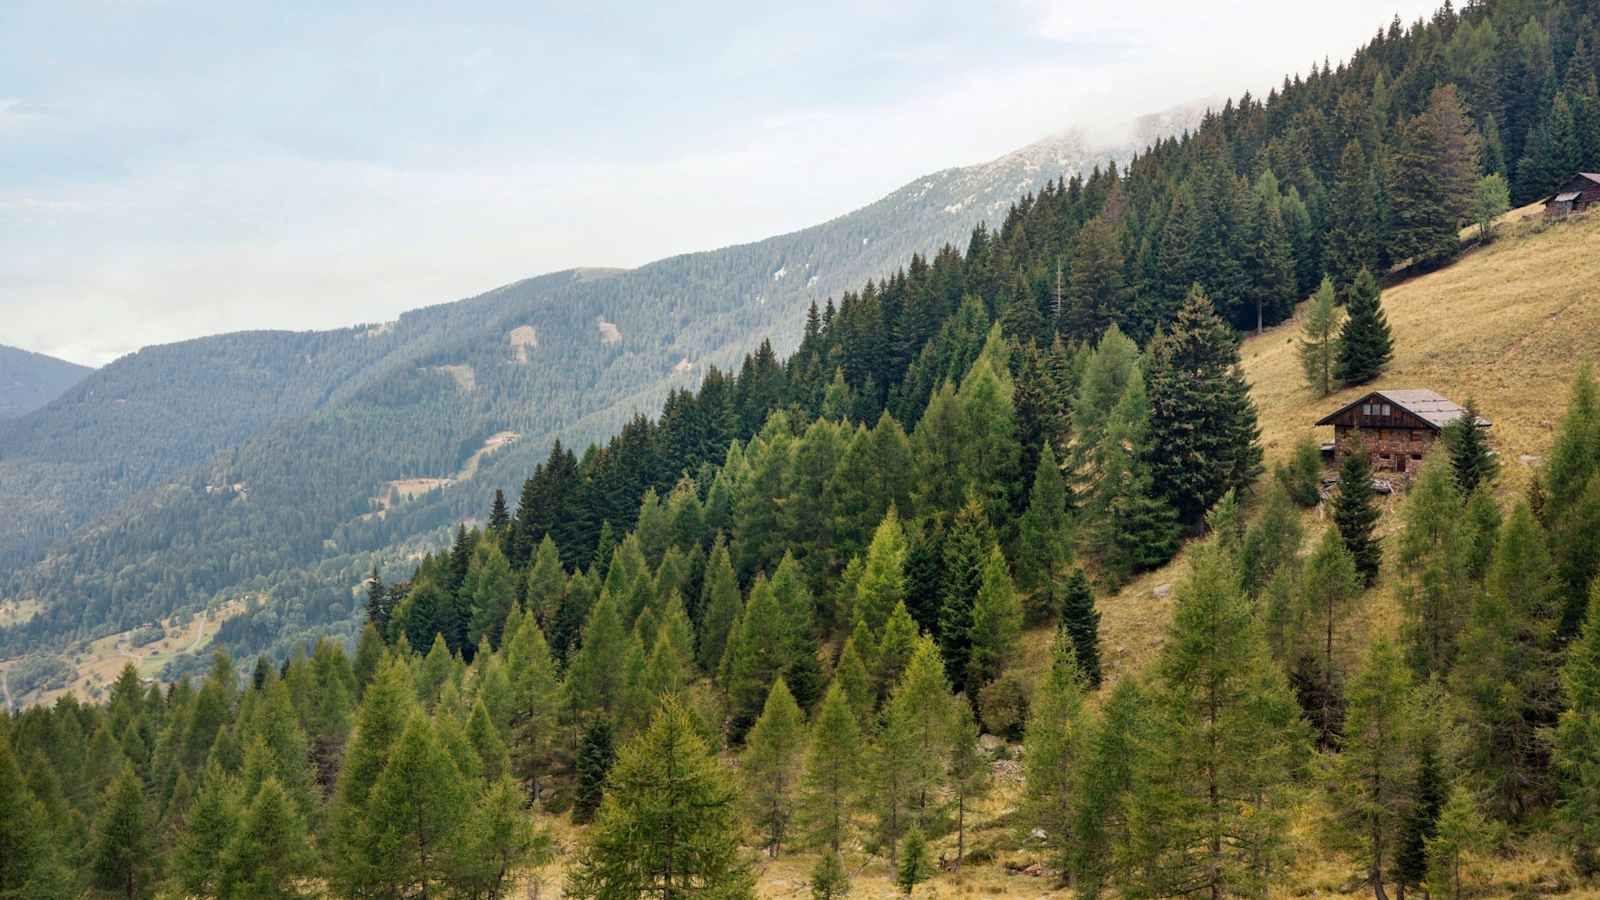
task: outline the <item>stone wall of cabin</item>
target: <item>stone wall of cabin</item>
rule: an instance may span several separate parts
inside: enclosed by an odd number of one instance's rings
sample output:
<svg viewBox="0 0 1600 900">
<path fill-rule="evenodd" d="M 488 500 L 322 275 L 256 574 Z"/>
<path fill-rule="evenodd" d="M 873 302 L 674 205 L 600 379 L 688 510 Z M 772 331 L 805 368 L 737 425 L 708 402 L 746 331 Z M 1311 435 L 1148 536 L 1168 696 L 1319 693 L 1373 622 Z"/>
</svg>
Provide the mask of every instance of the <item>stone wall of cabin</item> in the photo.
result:
<svg viewBox="0 0 1600 900">
<path fill-rule="evenodd" d="M 1438 432 L 1427 428 L 1414 429 L 1400 428 L 1359 428 L 1340 425 L 1335 427 L 1335 465 L 1342 463 L 1346 449 L 1353 433 L 1367 449 L 1374 473 L 1393 472 L 1415 474 L 1439 437 Z"/>
</svg>

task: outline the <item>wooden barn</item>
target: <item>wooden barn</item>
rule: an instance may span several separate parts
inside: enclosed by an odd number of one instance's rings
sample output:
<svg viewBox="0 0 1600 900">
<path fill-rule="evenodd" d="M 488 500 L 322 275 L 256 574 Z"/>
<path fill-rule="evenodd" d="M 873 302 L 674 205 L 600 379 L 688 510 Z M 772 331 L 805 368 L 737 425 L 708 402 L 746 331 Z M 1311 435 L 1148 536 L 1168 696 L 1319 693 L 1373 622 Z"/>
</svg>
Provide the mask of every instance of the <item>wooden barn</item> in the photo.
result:
<svg viewBox="0 0 1600 900">
<path fill-rule="evenodd" d="M 1351 447 L 1364 446 L 1372 458 L 1374 472 L 1415 473 L 1446 427 L 1466 414 L 1464 408 L 1429 389 L 1395 389 L 1373 391 L 1321 419 L 1316 426 L 1334 426 L 1335 435 L 1331 450 L 1336 466 Z M 1475 421 L 1478 427 L 1486 429 L 1491 423 L 1480 417 Z"/>
<path fill-rule="evenodd" d="M 1588 173 L 1577 173 L 1558 191 L 1545 201 L 1545 219 L 1557 219 L 1581 212 L 1593 206 L 1600 205 L 1600 174 Z"/>
</svg>

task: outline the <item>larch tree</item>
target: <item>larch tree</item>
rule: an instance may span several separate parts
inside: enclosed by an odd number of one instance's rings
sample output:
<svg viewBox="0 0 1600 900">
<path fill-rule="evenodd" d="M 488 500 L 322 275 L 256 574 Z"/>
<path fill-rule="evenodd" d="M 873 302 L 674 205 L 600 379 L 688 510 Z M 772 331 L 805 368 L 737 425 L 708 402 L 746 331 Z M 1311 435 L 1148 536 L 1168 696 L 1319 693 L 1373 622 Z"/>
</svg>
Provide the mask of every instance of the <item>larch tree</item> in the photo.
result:
<svg viewBox="0 0 1600 900">
<path fill-rule="evenodd" d="M 1427 840 L 1428 874 L 1426 885 L 1429 895 L 1450 900 L 1460 900 L 1466 893 L 1473 878 L 1473 864 L 1493 843 L 1497 829 L 1485 819 L 1470 788 L 1463 784 L 1456 784 L 1451 790 L 1439 816 L 1435 836 Z"/>
<path fill-rule="evenodd" d="M 1331 843 L 1347 850 L 1364 864 L 1369 883 L 1377 900 L 1388 898 L 1383 883 L 1394 861 L 1411 799 L 1410 791 L 1414 778 L 1415 759 L 1409 727 L 1414 712 L 1408 707 L 1412 688 L 1411 674 L 1398 649 L 1382 639 L 1370 647 L 1364 667 L 1351 682 L 1348 701 L 1349 712 L 1341 752 L 1327 755 L 1328 787 L 1332 810 L 1329 832 Z"/>
<path fill-rule="evenodd" d="M 998 546 L 992 546 L 983 565 L 981 582 L 973 610 L 970 638 L 970 652 L 964 672 L 966 694 L 973 696 L 986 685 L 996 679 L 1017 654 L 1020 642 L 1024 615 L 1004 555 Z"/>
<path fill-rule="evenodd" d="M 744 790 L 742 797 L 748 809 L 748 816 L 761 836 L 768 855 L 776 858 L 790 834 L 793 819 L 803 751 L 804 716 L 784 680 L 781 676 L 773 683 L 761 714 L 748 734 L 741 769 Z"/>
<path fill-rule="evenodd" d="M 1470 576 L 1474 531 L 1449 467 L 1438 459 L 1426 463 L 1410 490 L 1402 512 L 1404 523 L 1397 544 L 1400 579 L 1397 591 L 1402 613 L 1401 633 L 1409 661 L 1421 678 L 1447 675 L 1455 661 L 1460 634 L 1472 601 L 1473 586 Z"/>
<path fill-rule="evenodd" d="M 815 716 L 806 753 L 804 777 L 800 787 L 798 812 L 811 845 L 825 847 L 835 856 L 852 832 L 853 812 L 858 802 L 864 758 L 861 736 L 856 714 L 837 679 L 829 688 Z"/>
<path fill-rule="evenodd" d="M 675 701 L 667 701 L 645 732 L 624 748 L 608 780 L 606 798 L 569 875 L 565 891 L 574 898 L 676 897 L 703 896 L 740 900 L 753 897 L 752 878 L 740 848 L 736 796 L 728 778 L 697 733 L 687 711 Z"/>
<path fill-rule="evenodd" d="M 1064 866 L 1076 844 L 1073 804 L 1078 795 L 1078 785 L 1086 770 L 1079 765 L 1087 714 L 1084 708 L 1085 680 L 1074 653 L 1072 639 L 1063 631 L 1057 631 L 1048 672 L 1035 691 L 1029 710 L 1029 721 L 1024 737 L 1024 785 L 1023 814 L 1032 826 L 1044 832 L 1046 845 Z"/>
<path fill-rule="evenodd" d="M 377 882 L 384 890 L 398 894 L 417 892 L 424 897 L 444 885 L 448 862 L 457 851 L 461 825 L 473 801 L 469 782 L 462 774 L 434 724 L 422 713 L 414 713 L 395 743 L 381 775 L 373 787 L 368 811 L 370 840 L 362 849 L 363 863 L 378 875 Z"/>
<path fill-rule="evenodd" d="M 1306 611 L 1305 620 L 1314 624 L 1306 649 L 1315 655 L 1321 680 L 1315 693 L 1316 705 L 1307 711 L 1317 732 L 1317 743 L 1323 750 L 1333 750 L 1339 746 L 1342 730 L 1342 679 L 1335 653 L 1336 638 L 1340 624 L 1361 592 L 1362 584 L 1353 559 L 1336 531 L 1330 529 L 1306 562 L 1301 584 Z"/>
<path fill-rule="evenodd" d="M 91 879 L 95 887 L 133 900 L 147 892 L 154 868 L 155 846 L 150 812 L 144 786 L 132 768 L 125 765 L 121 772 L 109 786 L 100 802 L 90 851 Z"/>
<path fill-rule="evenodd" d="M 968 807 L 988 793 L 992 786 L 991 771 L 979 742 L 980 730 L 972 705 L 965 697 L 957 697 L 954 724 L 950 730 L 951 744 L 949 754 L 949 783 L 955 800 L 956 814 L 957 846 L 954 867 L 959 870 L 965 855 Z"/>
<path fill-rule="evenodd" d="M 8 736 L 0 728 L 0 896 L 40 900 L 69 894 L 67 873 L 61 863 L 58 849 L 51 840 L 53 830 L 47 820 L 45 807 L 35 796 L 24 779 Z"/>
<path fill-rule="evenodd" d="M 1072 843 L 1067 849 L 1066 861 L 1077 891 L 1083 897 L 1097 897 L 1108 884 L 1122 880 L 1127 874 L 1120 864 L 1120 850 L 1130 842 L 1129 801 L 1134 779 L 1135 761 L 1149 737 L 1145 693 L 1135 678 L 1125 676 L 1113 689 L 1098 717 L 1090 718 L 1077 741 L 1078 780 L 1071 797 Z"/>
<path fill-rule="evenodd" d="M 1596 578 L 1590 594 L 1588 619 L 1578 639 L 1569 646 L 1563 676 L 1565 707 L 1554 735 L 1553 764 L 1557 776 L 1560 798 L 1558 816 L 1580 872 L 1591 879 L 1600 872 L 1600 780 L 1600 578 Z"/>
<path fill-rule="evenodd" d="M 1251 602 L 1239 587 L 1235 561 L 1223 546 L 1213 541 L 1196 550 L 1190 577 L 1177 588 L 1176 609 L 1153 691 L 1154 738 L 1136 766 L 1130 820 L 1133 824 L 1128 850 L 1143 874 L 1140 895 L 1259 893 L 1287 850 L 1286 821 L 1292 774 L 1305 756 L 1307 735 L 1288 685 L 1268 654 L 1265 638 Z"/>
<path fill-rule="evenodd" d="M 244 811 L 238 829 L 226 849 L 222 861 L 223 876 L 220 895 L 224 897 L 277 898 L 298 898 L 306 895 L 302 888 L 303 881 L 314 869 L 314 861 L 308 841 L 306 825 L 297 807 L 275 778 L 268 777 Z"/>
<path fill-rule="evenodd" d="M 1339 339 L 1344 313 L 1337 301 L 1332 279 L 1324 278 L 1321 285 L 1308 302 L 1297 349 L 1308 386 L 1316 397 L 1325 397 L 1337 387 L 1335 370 L 1339 352 Z"/>
<path fill-rule="evenodd" d="M 906 593 L 905 561 L 908 548 L 905 533 L 896 510 L 891 507 L 874 533 L 865 558 L 865 566 L 856 590 L 855 611 L 875 634 L 882 628 L 897 604 L 904 601 Z"/>
<path fill-rule="evenodd" d="M 1135 370 L 1129 377 L 1124 393 L 1115 405 L 1103 430 L 1095 456 L 1095 482 L 1089 501 L 1089 517 L 1101 527 L 1089 529 L 1089 540 L 1109 580 L 1116 583 L 1136 572 L 1162 565 L 1178 551 L 1179 532 L 1176 509 L 1158 493 L 1148 456 L 1151 444 L 1150 407 L 1142 376 Z"/>
</svg>

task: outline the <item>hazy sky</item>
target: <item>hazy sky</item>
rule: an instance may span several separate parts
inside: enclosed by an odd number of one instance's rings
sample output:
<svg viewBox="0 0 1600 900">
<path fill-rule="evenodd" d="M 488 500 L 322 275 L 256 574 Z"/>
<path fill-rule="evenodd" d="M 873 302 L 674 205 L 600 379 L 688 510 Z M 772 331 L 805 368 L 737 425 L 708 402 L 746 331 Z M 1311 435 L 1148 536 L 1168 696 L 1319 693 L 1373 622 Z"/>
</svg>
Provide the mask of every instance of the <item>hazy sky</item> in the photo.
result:
<svg viewBox="0 0 1600 900">
<path fill-rule="evenodd" d="M 1327 55 L 1337 61 L 1398 13 L 1408 22 L 1431 11 L 1436 0 L 1343 0 L 1339 3 L 1008 0 L 914 3 L 894 0 L 765 5 L 751 2 L 260 3 L 166 0 L 8 0 L 0 3 L 0 342 L 97 365 L 147 344 L 242 328 L 320 328 L 387 319 L 406 309 L 471 295 L 520 277 L 578 265 L 632 266 L 678 252 L 724 246 L 806 226 L 860 206 L 928 171 L 986 160 L 1069 126 L 1101 128 L 1199 97 L 1263 90 Z"/>
</svg>

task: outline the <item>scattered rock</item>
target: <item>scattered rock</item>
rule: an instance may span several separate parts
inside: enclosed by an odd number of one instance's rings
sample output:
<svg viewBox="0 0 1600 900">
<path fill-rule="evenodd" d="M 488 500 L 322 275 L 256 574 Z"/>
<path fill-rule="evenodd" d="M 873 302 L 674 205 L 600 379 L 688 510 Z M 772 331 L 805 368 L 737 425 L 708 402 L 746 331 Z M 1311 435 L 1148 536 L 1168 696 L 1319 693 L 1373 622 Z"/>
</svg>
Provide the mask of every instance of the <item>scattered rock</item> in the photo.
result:
<svg viewBox="0 0 1600 900">
<path fill-rule="evenodd" d="M 1532 454 L 1523 454 L 1519 456 L 1519 461 L 1526 465 L 1534 465 L 1540 462 L 1542 458 L 1541 456 Z"/>
<path fill-rule="evenodd" d="M 622 334 L 616 324 L 602 320 L 598 324 L 598 330 L 600 339 L 603 344 L 614 344 L 618 342 L 622 339 Z"/>
<path fill-rule="evenodd" d="M 1152 595 L 1157 598 L 1166 598 L 1172 593 L 1172 585 L 1168 583 L 1156 586 L 1152 591 Z"/>
<path fill-rule="evenodd" d="M 1045 831 L 1040 828 L 1034 828 L 1030 833 L 1030 838 L 1036 840 L 1044 840 L 1047 836 Z"/>
<path fill-rule="evenodd" d="M 984 734 L 979 737 L 978 741 L 979 745 L 983 750 L 991 753 L 1003 746 L 1005 742 L 1002 738 L 991 734 Z"/>
</svg>

